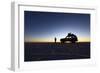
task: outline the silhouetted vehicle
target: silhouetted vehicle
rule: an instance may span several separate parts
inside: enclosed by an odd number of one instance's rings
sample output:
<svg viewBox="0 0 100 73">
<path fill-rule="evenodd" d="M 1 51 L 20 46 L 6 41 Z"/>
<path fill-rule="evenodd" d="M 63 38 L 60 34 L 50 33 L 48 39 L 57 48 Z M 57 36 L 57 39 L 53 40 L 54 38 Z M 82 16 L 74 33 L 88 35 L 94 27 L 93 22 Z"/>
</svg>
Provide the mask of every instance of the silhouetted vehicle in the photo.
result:
<svg viewBox="0 0 100 73">
<path fill-rule="evenodd" d="M 77 36 L 71 33 L 67 33 L 69 34 L 64 38 L 60 39 L 61 43 L 64 43 L 68 41 L 72 43 L 74 43 L 78 41 L 78 40 Z"/>
</svg>

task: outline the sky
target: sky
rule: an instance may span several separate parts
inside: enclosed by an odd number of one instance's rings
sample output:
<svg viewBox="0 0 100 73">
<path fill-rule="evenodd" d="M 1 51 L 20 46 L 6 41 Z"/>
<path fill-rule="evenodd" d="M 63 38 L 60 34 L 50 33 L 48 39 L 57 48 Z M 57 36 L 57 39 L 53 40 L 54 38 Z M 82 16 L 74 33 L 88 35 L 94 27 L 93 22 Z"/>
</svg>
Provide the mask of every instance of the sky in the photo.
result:
<svg viewBox="0 0 100 73">
<path fill-rule="evenodd" d="M 24 11 L 24 36 L 25 42 L 54 42 L 54 38 L 56 37 L 57 38 L 57 42 L 61 42 L 60 41 L 61 38 L 65 38 L 69 32 L 73 33 L 73 34 L 77 35 L 79 42 L 86 42 L 90 41 L 90 14 L 86 14 L 72 13 L 68 13 L 48 12 L 31 11 L 30 11 Z"/>
</svg>

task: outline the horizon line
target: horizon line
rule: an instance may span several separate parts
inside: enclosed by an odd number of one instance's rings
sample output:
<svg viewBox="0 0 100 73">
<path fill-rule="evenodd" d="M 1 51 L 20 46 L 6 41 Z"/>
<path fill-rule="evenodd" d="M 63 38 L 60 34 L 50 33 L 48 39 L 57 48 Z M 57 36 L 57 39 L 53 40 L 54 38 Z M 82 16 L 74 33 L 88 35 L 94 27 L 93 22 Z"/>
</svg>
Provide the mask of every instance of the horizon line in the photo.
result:
<svg viewBox="0 0 100 73">
<path fill-rule="evenodd" d="M 23 42 L 26 43 L 62 43 L 60 42 Z M 83 43 L 87 42 L 87 43 L 91 41 L 80 41 L 78 42 L 74 42 L 77 43 Z M 66 42 L 64 43 L 68 43 L 70 42 Z"/>
</svg>

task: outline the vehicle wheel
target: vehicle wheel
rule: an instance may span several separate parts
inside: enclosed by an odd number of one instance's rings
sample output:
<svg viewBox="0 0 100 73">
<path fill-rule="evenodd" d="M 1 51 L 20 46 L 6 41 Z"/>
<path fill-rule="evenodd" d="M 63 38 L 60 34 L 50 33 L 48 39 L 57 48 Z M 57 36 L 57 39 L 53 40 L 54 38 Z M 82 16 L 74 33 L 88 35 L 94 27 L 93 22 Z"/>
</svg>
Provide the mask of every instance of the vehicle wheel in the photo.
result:
<svg viewBox="0 0 100 73">
<path fill-rule="evenodd" d="M 70 41 L 73 43 L 75 43 L 75 41 Z"/>
<path fill-rule="evenodd" d="M 66 43 L 63 41 L 61 41 L 61 43 Z"/>
</svg>

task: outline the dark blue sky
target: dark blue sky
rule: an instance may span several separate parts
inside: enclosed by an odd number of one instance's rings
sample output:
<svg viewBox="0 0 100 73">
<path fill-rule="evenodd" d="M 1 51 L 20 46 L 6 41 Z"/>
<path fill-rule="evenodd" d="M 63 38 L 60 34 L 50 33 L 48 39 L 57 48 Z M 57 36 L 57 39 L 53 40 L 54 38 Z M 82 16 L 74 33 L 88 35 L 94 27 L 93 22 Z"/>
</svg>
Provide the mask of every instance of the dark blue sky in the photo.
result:
<svg viewBox="0 0 100 73">
<path fill-rule="evenodd" d="M 37 40 L 37 42 L 41 41 L 40 42 L 44 41 L 45 42 L 50 41 L 50 42 L 54 40 L 54 37 L 57 37 L 58 41 L 57 39 L 58 42 L 60 38 L 63 38 L 68 35 L 66 34 L 69 32 L 71 32 L 77 35 L 80 39 L 81 42 L 83 38 L 85 41 L 87 37 L 88 40 L 90 37 L 90 14 L 81 14 L 77 13 L 79 14 L 73 13 L 63 13 L 47 12 L 43 12 L 25 11 L 24 14 L 24 23 L 25 27 L 24 25 L 25 29 L 24 27 L 25 33 L 24 32 L 25 37 L 25 41 L 29 41 L 33 42 L 31 41 L 36 42 Z"/>
</svg>

